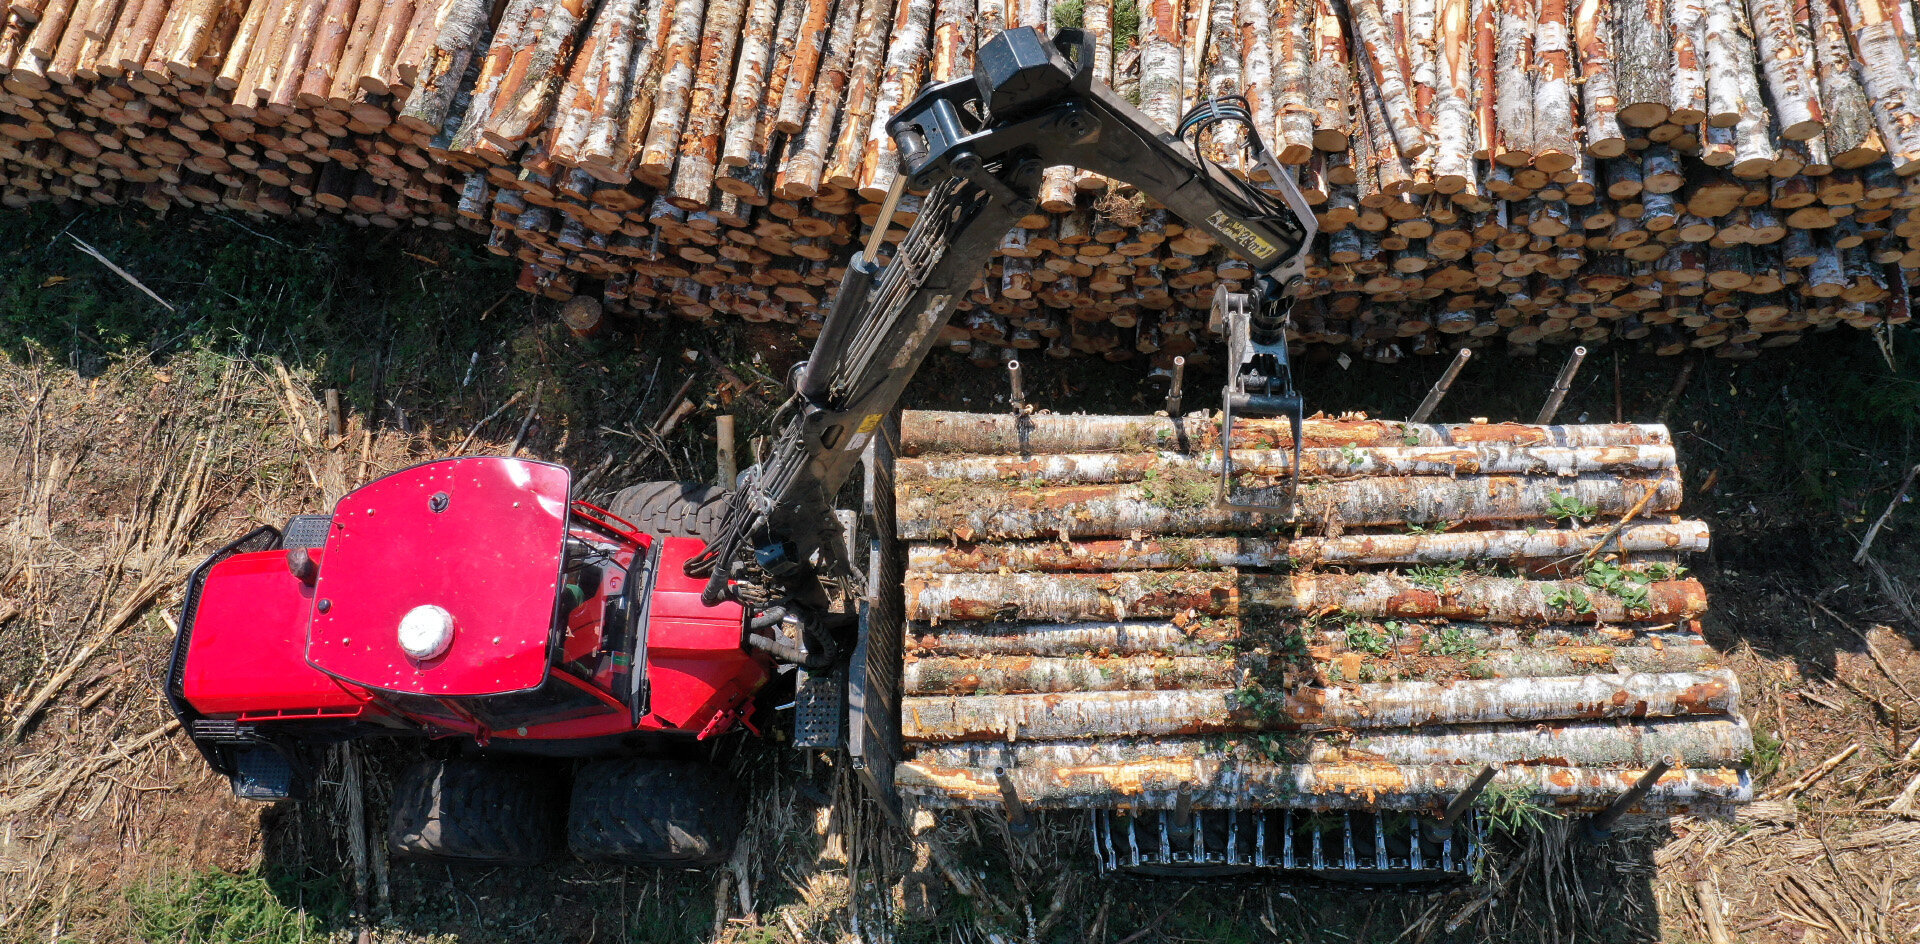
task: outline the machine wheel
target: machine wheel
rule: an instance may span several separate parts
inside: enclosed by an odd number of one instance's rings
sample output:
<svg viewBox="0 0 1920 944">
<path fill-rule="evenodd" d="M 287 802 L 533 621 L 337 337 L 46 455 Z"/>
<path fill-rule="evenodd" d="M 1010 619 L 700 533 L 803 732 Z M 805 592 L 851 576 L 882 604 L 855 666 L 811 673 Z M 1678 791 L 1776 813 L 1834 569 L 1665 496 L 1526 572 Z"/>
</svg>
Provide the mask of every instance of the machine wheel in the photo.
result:
<svg viewBox="0 0 1920 944">
<path fill-rule="evenodd" d="M 708 539 L 717 532 L 726 514 L 730 493 L 721 487 L 688 482 L 650 482 L 629 487 L 616 494 L 607 509 L 635 526 L 648 535 Z"/>
<path fill-rule="evenodd" d="M 533 864 L 547 859 L 555 850 L 559 817 L 557 782 L 525 765 L 470 759 L 421 762 L 406 771 L 395 785 L 388 835 L 389 847 L 396 856 L 419 860 L 493 864 Z"/>
<path fill-rule="evenodd" d="M 644 757 L 600 761 L 584 765 L 576 775 L 569 815 L 568 847 L 580 859 L 638 865 L 695 868 L 722 864 L 730 855 L 744 816 L 744 807 L 734 784 L 718 769 L 701 762 Z"/>
</svg>

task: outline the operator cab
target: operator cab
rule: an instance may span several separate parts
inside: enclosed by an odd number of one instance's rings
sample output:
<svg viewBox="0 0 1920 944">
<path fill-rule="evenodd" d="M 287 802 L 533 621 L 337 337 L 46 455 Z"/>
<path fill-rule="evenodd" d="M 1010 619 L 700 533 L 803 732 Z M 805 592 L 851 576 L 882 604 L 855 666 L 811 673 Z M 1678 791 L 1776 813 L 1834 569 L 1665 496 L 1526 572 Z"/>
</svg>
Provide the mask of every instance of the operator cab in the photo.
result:
<svg viewBox="0 0 1920 944">
<path fill-rule="evenodd" d="M 600 753 L 629 736 L 668 733 L 711 736 L 749 721 L 753 696 L 769 678 L 767 657 L 746 644 L 747 623 L 740 605 L 703 606 L 698 583 L 681 574 L 681 565 L 706 547 L 695 538 L 647 536 L 602 509 L 572 500 L 570 474 L 559 465 L 518 459 L 473 457 L 430 462 L 385 476 L 343 496 L 331 515 L 299 516 L 282 533 L 265 527 L 221 550 L 194 573 L 168 683 L 174 708 L 214 767 L 234 777 L 239 791 L 247 766 L 269 761 L 276 774 L 241 794 L 280 799 L 294 780 L 293 742 L 380 733 L 469 738 L 478 745 L 555 754 Z"/>
</svg>

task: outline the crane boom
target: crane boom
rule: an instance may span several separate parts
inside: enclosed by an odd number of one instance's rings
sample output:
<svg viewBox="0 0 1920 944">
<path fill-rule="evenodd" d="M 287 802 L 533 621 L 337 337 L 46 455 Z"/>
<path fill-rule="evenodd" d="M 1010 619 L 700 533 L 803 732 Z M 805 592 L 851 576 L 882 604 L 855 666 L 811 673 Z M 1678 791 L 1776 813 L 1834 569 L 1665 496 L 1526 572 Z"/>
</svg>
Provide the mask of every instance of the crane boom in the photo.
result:
<svg viewBox="0 0 1920 944">
<path fill-rule="evenodd" d="M 742 480 L 718 538 L 688 566 L 689 574 L 708 576 L 707 603 L 733 598 L 798 614 L 821 614 L 828 603 L 822 577 L 845 576 L 848 565 L 833 512 L 834 499 L 853 471 L 867 442 L 895 406 L 966 290 L 977 280 L 1002 238 L 1035 209 L 1035 196 L 1045 168 L 1067 164 L 1125 181 L 1253 264 L 1259 273 L 1256 298 L 1231 305 L 1229 412 L 1299 416 L 1300 409 L 1285 370 L 1285 306 L 1298 286 L 1315 219 L 1288 174 L 1272 164 L 1248 122 L 1250 151 L 1268 163 L 1272 196 L 1200 156 L 1092 76 L 1090 39 L 1078 30 L 1062 30 L 1049 40 L 1030 28 L 1005 31 L 980 49 L 976 74 L 926 89 L 888 124 L 901 152 L 897 184 L 928 192 L 917 220 L 883 266 L 864 252 L 854 255 L 811 358 L 796 371 L 795 392 L 776 421 L 782 428 L 766 459 Z M 1229 104 L 1209 100 L 1182 122 L 1181 133 L 1196 135 L 1214 122 L 1246 119 Z M 825 634 L 808 632 L 808 664 L 830 661 Z"/>
</svg>

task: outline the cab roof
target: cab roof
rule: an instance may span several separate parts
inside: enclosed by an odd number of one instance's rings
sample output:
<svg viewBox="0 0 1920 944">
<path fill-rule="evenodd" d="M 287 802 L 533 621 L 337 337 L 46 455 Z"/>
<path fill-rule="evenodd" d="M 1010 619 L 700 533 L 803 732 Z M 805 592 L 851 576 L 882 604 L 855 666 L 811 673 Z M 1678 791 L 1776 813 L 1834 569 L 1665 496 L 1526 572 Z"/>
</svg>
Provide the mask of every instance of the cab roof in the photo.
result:
<svg viewBox="0 0 1920 944">
<path fill-rule="evenodd" d="M 390 692 L 441 697 L 465 697 L 523 691 L 539 687 L 547 675 L 569 514 L 570 472 L 558 464 L 509 458 L 477 457 L 433 461 L 390 474 L 350 492 L 336 503 L 317 584 L 305 655 L 313 667 L 348 682 Z M 432 606 L 451 614 L 452 638 L 443 654 L 418 660 L 401 647 L 398 631 L 402 619 L 418 608 Z"/>
</svg>

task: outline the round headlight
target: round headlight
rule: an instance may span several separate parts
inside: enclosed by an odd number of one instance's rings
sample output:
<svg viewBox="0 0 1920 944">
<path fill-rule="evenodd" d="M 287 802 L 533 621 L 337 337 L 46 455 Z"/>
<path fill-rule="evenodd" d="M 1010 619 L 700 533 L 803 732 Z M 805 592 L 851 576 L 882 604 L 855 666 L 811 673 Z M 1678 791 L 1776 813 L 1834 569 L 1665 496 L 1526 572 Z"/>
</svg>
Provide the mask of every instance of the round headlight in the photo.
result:
<svg viewBox="0 0 1920 944">
<path fill-rule="evenodd" d="M 404 616 L 398 627 L 398 640 L 401 647 L 408 655 L 417 660 L 432 659 L 444 654 L 451 645 L 454 628 L 453 616 L 442 607 L 430 604 L 415 607 Z"/>
</svg>

